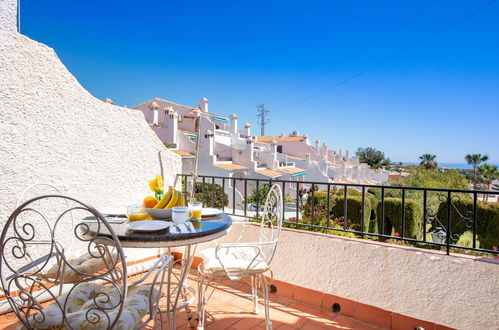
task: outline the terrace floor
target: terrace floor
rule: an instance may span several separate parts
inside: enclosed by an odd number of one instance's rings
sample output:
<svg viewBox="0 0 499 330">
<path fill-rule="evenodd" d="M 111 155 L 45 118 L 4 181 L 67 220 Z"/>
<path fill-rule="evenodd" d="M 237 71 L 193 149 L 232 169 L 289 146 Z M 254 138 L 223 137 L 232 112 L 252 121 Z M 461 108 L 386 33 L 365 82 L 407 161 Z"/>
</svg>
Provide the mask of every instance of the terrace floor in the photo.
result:
<svg viewBox="0 0 499 330">
<path fill-rule="evenodd" d="M 225 329 L 265 329 L 263 307 L 262 303 L 259 314 L 252 314 L 252 304 L 249 284 L 242 282 L 223 281 L 218 283 L 217 288 L 208 302 L 206 316 L 206 329 L 212 330 Z M 345 329 L 384 329 L 340 314 L 324 310 L 271 293 L 271 309 L 270 314 L 274 329 Z M 20 325 L 14 313 L 10 313 L 0 316 L 0 329 L 17 329 Z M 189 329 L 184 310 L 177 314 L 177 329 Z M 195 270 L 189 274 L 188 283 L 197 289 Z M 197 307 L 193 305 L 191 310 L 195 313 Z"/>
</svg>

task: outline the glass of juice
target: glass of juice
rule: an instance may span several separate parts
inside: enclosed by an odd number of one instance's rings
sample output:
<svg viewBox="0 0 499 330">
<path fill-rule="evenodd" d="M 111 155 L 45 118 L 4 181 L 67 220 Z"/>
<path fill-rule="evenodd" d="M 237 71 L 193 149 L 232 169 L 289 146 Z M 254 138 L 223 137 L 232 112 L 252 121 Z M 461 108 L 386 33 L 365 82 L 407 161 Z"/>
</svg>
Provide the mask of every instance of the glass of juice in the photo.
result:
<svg viewBox="0 0 499 330">
<path fill-rule="evenodd" d="M 192 220 L 201 220 L 202 210 L 202 203 L 200 202 L 192 202 L 188 203 L 189 212 L 189 216 L 191 219 Z"/>
<path fill-rule="evenodd" d="M 127 214 L 129 221 L 146 220 L 148 217 L 147 213 L 144 210 L 141 205 L 137 204 L 135 204 L 127 207 Z"/>
</svg>

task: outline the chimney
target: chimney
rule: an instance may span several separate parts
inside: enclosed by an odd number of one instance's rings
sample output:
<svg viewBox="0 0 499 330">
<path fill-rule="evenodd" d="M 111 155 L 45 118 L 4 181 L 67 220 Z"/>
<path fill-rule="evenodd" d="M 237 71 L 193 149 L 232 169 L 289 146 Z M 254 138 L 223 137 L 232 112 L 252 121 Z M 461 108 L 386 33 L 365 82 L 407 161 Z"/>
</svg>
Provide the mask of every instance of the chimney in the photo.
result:
<svg viewBox="0 0 499 330">
<path fill-rule="evenodd" d="M 238 121 L 237 123 L 238 116 L 235 114 L 233 114 L 228 117 L 231 119 L 231 132 L 233 133 L 237 133 L 237 129 Z"/>
<path fill-rule="evenodd" d="M 340 160 L 343 160 L 342 155 L 342 149 L 339 149 L 338 155 Z"/>
<path fill-rule="evenodd" d="M 345 152 L 345 154 L 346 162 L 349 163 L 349 150 L 348 148 Z"/>
<path fill-rule="evenodd" d="M 214 142 L 213 133 L 211 130 L 207 130 L 205 133 L 205 143 L 207 143 L 208 150 L 207 151 L 208 155 L 213 156 L 214 154 Z"/>
<path fill-rule="evenodd" d="M 154 101 L 149 105 L 149 109 L 153 112 L 152 119 L 152 125 L 159 125 L 158 113 L 159 105 Z"/>
<path fill-rule="evenodd" d="M 203 97 L 200 101 L 201 103 L 200 108 L 202 112 L 208 112 L 208 99 Z"/>
<path fill-rule="evenodd" d="M 247 123 L 244 124 L 245 134 L 247 136 L 251 136 L 250 132 L 251 124 Z"/>
<path fill-rule="evenodd" d="M 246 146 L 246 151 L 248 159 L 248 163 L 251 164 L 254 160 L 254 155 L 253 151 L 254 147 L 254 143 L 253 139 L 249 138 L 246 141 L 247 145 Z"/>
<path fill-rule="evenodd" d="M 167 129 L 167 141 L 172 144 L 177 145 L 177 138 L 178 120 L 179 116 L 177 112 L 175 111 L 171 105 L 169 107 L 165 107 L 164 110 L 165 115 L 164 118 L 164 123 Z"/>
<path fill-rule="evenodd" d="M 310 153 L 306 153 L 305 156 L 305 165 L 306 169 L 309 169 L 310 165 Z"/>
</svg>

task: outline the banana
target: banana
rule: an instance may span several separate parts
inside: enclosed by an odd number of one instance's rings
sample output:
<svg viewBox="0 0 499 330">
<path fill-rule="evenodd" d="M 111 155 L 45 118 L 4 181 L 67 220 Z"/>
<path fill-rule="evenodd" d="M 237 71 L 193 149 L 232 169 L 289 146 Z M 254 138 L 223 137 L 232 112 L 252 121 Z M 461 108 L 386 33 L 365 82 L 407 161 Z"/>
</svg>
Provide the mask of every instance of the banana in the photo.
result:
<svg viewBox="0 0 499 330">
<path fill-rule="evenodd" d="M 177 203 L 176 207 L 177 206 L 185 206 L 185 202 L 182 192 L 178 191 L 179 197 Z"/>
<path fill-rule="evenodd" d="M 156 209 L 160 209 L 164 208 L 167 203 L 171 200 L 173 193 L 173 189 L 171 186 L 168 191 L 163 197 L 154 207 Z"/>
<path fill-rule="evenodd" d="M 168 209 L 173 207 L 176 206 L 178 198 L 178 192 L 174 189 L 172 187 L 172 196 L 170 200 L 164 208 L 166 208 Z"/>
</svg>

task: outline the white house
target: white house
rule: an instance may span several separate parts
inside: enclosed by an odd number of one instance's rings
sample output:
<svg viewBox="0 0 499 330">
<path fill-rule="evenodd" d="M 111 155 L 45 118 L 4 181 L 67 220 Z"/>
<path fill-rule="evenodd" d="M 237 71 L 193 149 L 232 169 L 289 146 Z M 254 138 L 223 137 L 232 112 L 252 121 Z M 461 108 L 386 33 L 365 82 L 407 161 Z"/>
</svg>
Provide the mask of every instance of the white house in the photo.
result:
<svg viewBox="0 0 499 330">
<path fill-rule="evenodd" d="M 358 158 L 351 158 L 348 149 L 343 156 L 341 148 L 338 152 L 329 149 L 327 145 L 317 140 L 312 144 L 307 136 L 295 131 L 288 135 L 270 136 L 252 136 L 251 125 L 246 122 L 240 130 L 238 122 L 239 118 L 235 113 L 227 117 L 208 112 L 208 99 L 202 98 L 197 106 L 191 107 L 158 98 L 154 98 L 133 108 L 143 112 L 145 119 L 153 130 L 168 148 L 182 157 L 182 172 L 188 174 L 192 172 L 196 143 L 195 119 L 200 116 L 200 135 L 198 159 L 198 175 L 221 176 L 235 178 L 251 178 L 265 180 L 278 179 L 294 181 L 316 181 L 323 182 L 377 184 L 387 181 L 389 172 L 384 170 L 373 170 L 367 164 L 359 163 Z M 241 180 L 236 180 L 237 198 L 241 203 L 245 183 Z M 289 183 L 286 188 L 290 192 L 296 189 L 296 185 Z M 226 184 L 226 192 L 231 192 L 232 180 Z"/>
</svg>

